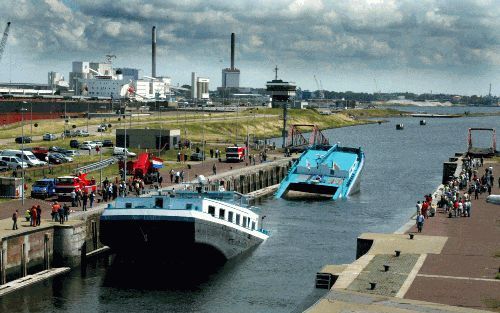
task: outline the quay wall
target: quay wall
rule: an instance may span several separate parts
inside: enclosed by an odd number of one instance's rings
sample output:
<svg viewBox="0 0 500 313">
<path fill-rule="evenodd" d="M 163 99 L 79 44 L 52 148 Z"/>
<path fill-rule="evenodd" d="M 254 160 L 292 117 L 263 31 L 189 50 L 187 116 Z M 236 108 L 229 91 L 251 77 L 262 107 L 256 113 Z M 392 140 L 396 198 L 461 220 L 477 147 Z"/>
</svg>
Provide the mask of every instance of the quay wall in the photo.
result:
<svg viewBox="0 0 500 313">
<path fill-rule="evenodd" d="M 86 215 L 81 215 L 81 219 L 77 220 L 71 220 L 62 225 L 58 224 L 48 224 L 0 238 L 0 285 L 13 280 L 20 278 L 54 267 L 75 267 L 81 264 L 83 256 L 92 251 L 103 247 L 98 238 L 99 217 L 103 210 Z"/>
</svg>

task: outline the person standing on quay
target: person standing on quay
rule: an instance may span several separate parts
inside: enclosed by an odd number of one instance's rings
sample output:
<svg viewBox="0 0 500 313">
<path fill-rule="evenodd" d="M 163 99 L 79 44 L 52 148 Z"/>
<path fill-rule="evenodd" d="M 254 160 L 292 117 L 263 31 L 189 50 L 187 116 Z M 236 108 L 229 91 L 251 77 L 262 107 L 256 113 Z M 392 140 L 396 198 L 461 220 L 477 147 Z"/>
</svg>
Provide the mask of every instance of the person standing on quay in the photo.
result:
<svg viewBox="0 0 500 313">
<path fill-rule="evenodd" d="M 13 213 L 12 217 L 13 223 L 12 230 L 17 230 L 18 228 L 17 224 L 18 214 L 18 210 L 16 209 L 17 210 Z"/>
<path fill-rule="evenodd" d="M 213 165 L 212 171 L 213 169 L 213 175 L 216 175 L 217 173 L 217 168 L 215 162 Z"/>
<path fill-rule="evenodd" d="M 38 204 L 36 208 L 37 217 L 36 224 L 38 226 L 42 225 L 41 224 L 41 216 L 42 210 L 40 205 Z"/>
<path fill-rule="evenodd" d="M 170 180 L 171 183 L 173 183 L 174 174 L 174 170 L 172 168 L 169 172 Z M 500 185 L 500 182 L 499 183 Z"/>
<path fill-rule="evenodd" d="M 31 216 L 31 226 L 36 227 L 37 225 L 37 213 L 36 206 L 33 206 L 31 210 L 32 215 Z"/>
<path fill-rule="evenodd" d="M 416 223 L 419 234 L 420 232 L 421 234 L 422 230 L 425 218 L 424 217 L 421 212 L 417 217 L 416 219 Z"/>
<path fill-rule="evenodd" d="M 90 208 L 93 208 L 93 204 L 95 196 L 94 191 L 91 191 L 90 196 L 89 194 Z"/>
<path fill-rule="evenodd" d="M 82 210 L 85 211 L 87 210 L 88 192 L 84 192 L 82 198 Z"/>
</svg>

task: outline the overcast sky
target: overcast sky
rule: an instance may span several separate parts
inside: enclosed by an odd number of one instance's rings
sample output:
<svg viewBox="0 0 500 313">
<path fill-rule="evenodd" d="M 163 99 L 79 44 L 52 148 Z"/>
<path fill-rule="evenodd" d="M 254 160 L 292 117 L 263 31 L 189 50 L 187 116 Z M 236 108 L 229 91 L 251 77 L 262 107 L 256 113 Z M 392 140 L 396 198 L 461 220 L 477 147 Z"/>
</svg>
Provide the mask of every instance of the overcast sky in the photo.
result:
<svg viewBox="0 0 500 313">
<path fill-rule="evenodd" d="M 406 1 L 384 0 L 253 0 L 249 1 L 227 0 L 115 0 L 111 1 L 89 0 L 1 0 L 0 27 L 2 32 L 8 20 L 13 22 L 4 55 L 0 63 L 0 82 L 46 82 L 48 70 L 62 72 L 66 78 L 74 60 L 104 61 L 106 53 L 116 55 L 113 64 L 117 67 L 140 67 L 145 75 L 151 75 L 151 26 L 156 25 L 158 34 L 157 59 L 157 74 L 171 77 L 174 84 L 190 84 L 190 75 L 192 71 L 211 79 L 210 90 L 221 85 L 221 69 L 230 65 L 230 32 L 236 32 L 236 65 L 241 71 L 241 86 L 264 87 L 266 81 L 272 79 L 274 66 L 279 65 L 279 78 L 295 82 L 303 89 L 317 89 L 314 74 L 326 89 L 338 91 L 399 91 L 468 94 L 486 94 L 491 81 L 493 94 L 500 94 L 500 0 L 410 0 Z"/>
</svg>

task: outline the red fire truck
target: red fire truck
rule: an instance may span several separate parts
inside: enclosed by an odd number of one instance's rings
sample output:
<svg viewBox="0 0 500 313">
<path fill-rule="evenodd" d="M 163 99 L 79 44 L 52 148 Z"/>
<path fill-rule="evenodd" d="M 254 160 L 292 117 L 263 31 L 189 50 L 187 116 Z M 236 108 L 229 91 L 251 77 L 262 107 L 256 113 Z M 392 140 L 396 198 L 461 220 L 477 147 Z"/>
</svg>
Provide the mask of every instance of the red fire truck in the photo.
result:
<svg viewBox="0 0 500 313">
<path fill-rule="evenodd" d="M 243 147 L 236 146 L 226 147 L 226 162 L 240 162 L 244 161 L 245 158 L 247 153 L 246 151 L 246 147 L 242 146 Z"/>
<path fill-rule="evenodd" d="M 87 174 L 81 174 L 78 176 L 65 176 L 59 177 L 55 179 L 55 192 L 58 198 L 70 197 L 71 192 L 74 190 L 77 192 L 80 190 L 88 192 L 92 191 L 96 192 L 97 189 L 95 180 L 87 180 L 86 178 Z"/>
</svg>

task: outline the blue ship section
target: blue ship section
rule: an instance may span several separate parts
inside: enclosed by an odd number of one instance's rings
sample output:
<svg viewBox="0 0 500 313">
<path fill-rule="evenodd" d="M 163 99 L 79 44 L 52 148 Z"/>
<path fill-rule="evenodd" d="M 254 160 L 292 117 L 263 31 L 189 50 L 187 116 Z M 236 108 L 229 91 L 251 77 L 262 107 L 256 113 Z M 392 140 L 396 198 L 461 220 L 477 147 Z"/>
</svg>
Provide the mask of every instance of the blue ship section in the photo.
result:
<svg viewBox="0 0 500 313">
<path fill-rule="evenodd" d="M 316 194 L 326 195 L 335 200 L 340 198 L 344 198 L 354 191 L 359 176 L 364 164 L 364 154 L 360 148 L 340 147 L 338 144 L 333 146 L 319 146 L 311 147 L 302 154 L 292 167 L 287 175 L 281 183 L 276 195 L 277 199 L 283 197 L 290 191 L 295 191 Z"/>
</svg>

